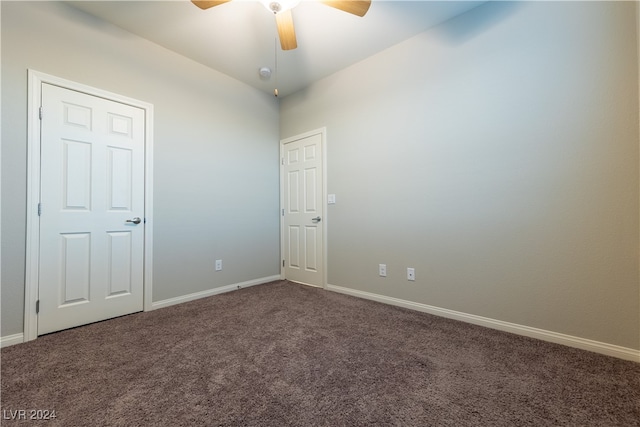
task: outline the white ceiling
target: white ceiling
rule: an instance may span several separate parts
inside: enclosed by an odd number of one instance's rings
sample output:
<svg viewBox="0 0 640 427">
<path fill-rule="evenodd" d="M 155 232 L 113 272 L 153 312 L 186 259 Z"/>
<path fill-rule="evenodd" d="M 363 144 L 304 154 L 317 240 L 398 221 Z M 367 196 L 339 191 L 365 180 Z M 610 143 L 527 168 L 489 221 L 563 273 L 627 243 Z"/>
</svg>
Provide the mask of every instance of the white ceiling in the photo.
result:
<svg viewBox="0 0 640 427">
<path fill-rule="evenodd" d="M 71 6 L 96 16 L 151 41 L 266 92 L 273 93 L 276 82 L 276 73 L 267 81 L 260 79 L 258 68 L 265 66 L 275 69 L 277 34 L 274 16 L 258 1 L 238 0 L 205 10 L 200 9 L 187 0 L 159 1 L 70 1 Z M 298 43 L 298 49 L 283 52 L 277 43 L 277 86 L 281 97 L 305 87 L 314 82 L 479 5 L 484 1 L 418 1 L 374 0 L 367 14 L 361 18 L 310 0 L 304 0 L 292 10 Z"/>
</svg>

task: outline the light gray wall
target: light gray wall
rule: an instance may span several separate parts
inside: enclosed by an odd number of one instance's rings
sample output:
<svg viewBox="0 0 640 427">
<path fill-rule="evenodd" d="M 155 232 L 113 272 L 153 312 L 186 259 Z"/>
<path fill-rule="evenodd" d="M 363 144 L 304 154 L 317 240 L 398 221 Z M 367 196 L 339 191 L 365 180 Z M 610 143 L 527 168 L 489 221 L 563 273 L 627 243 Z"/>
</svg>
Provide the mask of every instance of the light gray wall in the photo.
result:
<svg viewBox="0 0 640 427">
<path fill-rule="evenodd" d="M 638 56 L 634 2 L 551 2 L 513 3 L 491 2 L 321 81 L 281 101 L 281 138 L 327 126 L 328 192 L 337 194 L 337 204 L 328 206 L 328 283 L 635 349 L 640 349 Z M 387 263 L 388 278 L 377 277 L 378 263 Z M 406 267 L 416 268 L 416 283 L 406 281 Z"/>
<path fill-rule="evenodd" d="M 278 100 L 246 85 L 60 3 L 3 2 L 2 9 L 2 296 L 1 336 L 22 333 L 24 296 L 27 153 L 27 72 L 29 68 L 152 103 L 155 111 L 154 182 L 154 302 L 226 285 L 279 274 L 278 159 Z M 223 259 L 223 272 L 214 272 L 214 259 Z"/>
</svg>

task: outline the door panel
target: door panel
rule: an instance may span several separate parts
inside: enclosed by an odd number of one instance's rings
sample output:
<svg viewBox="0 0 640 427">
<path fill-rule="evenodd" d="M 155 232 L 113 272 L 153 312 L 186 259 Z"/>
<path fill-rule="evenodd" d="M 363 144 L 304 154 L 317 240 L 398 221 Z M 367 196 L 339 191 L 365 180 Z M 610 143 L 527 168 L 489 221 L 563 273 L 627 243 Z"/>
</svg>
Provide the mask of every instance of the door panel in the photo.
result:
<svg viewBox="0 0 640 427">
<path fill-rule="evenodd" d="M 318 227 L 316 226 L 305 226 L 305 239 L 304 241 L 306 245 L 305 250 L 305 267 L 308 271 L 316 273 L 318 272 L 318 259 L 317 248 L 319 240 L 319 236 L 317 235 Z"/>
<path fill-rule="evenodd" d="M 39 289 L 40 311 L 38 315 L 38 335 L 143 310 L 143 281 L 144 223 L 136 224 L 127 221 L 135 217 L 144 218 L 144 110 L 117 102 L 48 84 L 42 84 L 41 159 L 41 197 L 39 275 Z"/>
<path fill-rule="evenodd" d="M 132 192 L 134 185 L 132 181 L 132 164 L 133 150 L 114 147 L 108 147 L 108 169 L 107 186 L 108 204 L 107 209 L 110 211 L 126 211 L 131 212 L 132 208 Z"/>
<path fill-rule="evenodd" d="M 288 261 L 290 269 L 291 268 L 299 269 L 301 265 L 300 260 L 300 251 L 299 244 L 301 239 L 300 236 L 300 226 L 291 226 L 291 224 L 288 228 L 289 232 L 288 244 L 288 254 L 286 258 Z"/>
<path fill-rule="evenodd" d="M 90 299 L 90 272 L 91 268 L 90 263 L 91 237 L 90 233 L 60 233 L 61 251 L 60 257 L 61 265 L 60 300 L 59 302 L 60 306 L 83 302 L 88 302 Z"/>
<path fill-rule="evenodd" d="M 298 170 L 295 170 L 288 173 L 288 204 L 288 213 L 299 213 L 300 210 L 299 205 L 300 174 Z"/>
<path fill-rule="evenodd" d="M 283 205 L 284 209 L 283 228 L 285 235 L 283 239 L 285 246 L 283 251 L 284 257 L 284 273 L 286 278 L 293 281 L 318 286 L 322 286 L 324 282 L 323 275 L 323 222 L 322 157 L 322 134 L 316 134 L 283 144 L 283 174 L 284 184 Z"/>
<path fill-rule="evenodd" d="M 64 210 L 82 210 L 87 211 L 91 210 L 91 187 L 90 183 L 91 175 L 91 160 L 92 154 L 91 145 L 87 143 L 78 141 L 62 140 L 63 148 L 63 184 L 62 193 Z"/>
<path fill-rule="evenodd" d="M 107 252 L 108 258 L 108 287 L 107 298 L 124 294 L 131 293 L 132 279 L 131 275 L 132 243 L 132 232 L 111 232 L 107 233 L 108 239 L 108 248 Z"/>
<path fill-rule="evenodd" d="M 317 213 L 317 196 L 318 198 L 317 189 L 318 185 L 316 176 L 317 172 L 317 168 L 314 167 L 305 169 L 304 181 L 305 187 L 304 196 L 305 205 L 304 203 L 306 213 Z"/>
</svg>

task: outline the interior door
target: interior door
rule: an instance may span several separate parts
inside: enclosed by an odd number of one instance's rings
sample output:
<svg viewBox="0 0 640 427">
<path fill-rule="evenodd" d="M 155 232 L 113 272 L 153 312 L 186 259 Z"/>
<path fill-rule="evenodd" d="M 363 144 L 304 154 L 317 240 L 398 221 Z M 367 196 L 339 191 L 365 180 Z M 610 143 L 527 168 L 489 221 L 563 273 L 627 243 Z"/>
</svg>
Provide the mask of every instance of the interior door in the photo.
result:
<svg viewBox="0 0 640 427">
<path fill-rule="evenodd" d="M 144 204 L 144 109 L 44 83 L 42 84 L 40 222 L 38 335 L 135 312 L 143 310 Z"/>
<path fill-rule="evenodd" d="M 296 282 L 323 287 L 324 258 L 323 245 L 323 195 L 322 134 L 314 134 L 283 144 L 283 192 L 282 196 L 283 204 L 283 267 L 285 278 Z"/>
</svg>

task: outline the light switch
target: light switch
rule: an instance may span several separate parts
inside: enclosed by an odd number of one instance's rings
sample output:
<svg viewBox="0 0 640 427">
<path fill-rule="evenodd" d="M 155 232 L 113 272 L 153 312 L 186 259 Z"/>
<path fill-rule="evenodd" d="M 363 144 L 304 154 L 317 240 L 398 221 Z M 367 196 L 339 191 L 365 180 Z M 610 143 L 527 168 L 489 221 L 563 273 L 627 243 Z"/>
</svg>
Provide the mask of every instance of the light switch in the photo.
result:
<svg viewBox="0 0 640 427">
<path fill-rule="evenodd" d="M 328 197 L 328 204 L 335 204 L 336 202 L 336 195 L 334 194 L 329 194 Z"/>
</svg>

